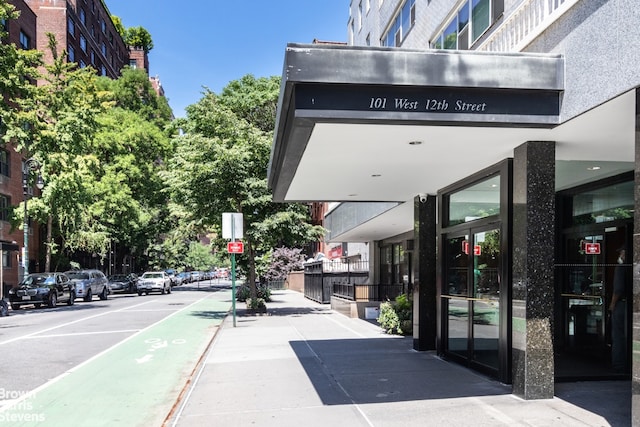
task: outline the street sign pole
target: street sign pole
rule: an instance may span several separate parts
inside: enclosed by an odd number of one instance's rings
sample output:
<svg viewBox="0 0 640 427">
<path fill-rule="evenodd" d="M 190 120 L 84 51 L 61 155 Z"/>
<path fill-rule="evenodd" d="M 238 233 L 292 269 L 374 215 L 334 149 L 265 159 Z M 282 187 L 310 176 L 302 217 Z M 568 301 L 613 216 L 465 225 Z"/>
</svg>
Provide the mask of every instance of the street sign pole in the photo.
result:
<svg viewBox="0 0 640 427">
<path fill-rule="evenodd" d="M 233 327 L 236 327 L 236 297 L 235 274 L 235 253 L 231 253 L 231 265 L 232 287 L 232 307 L 233 323 Z M 231 226 L 232 242 L 236 241 L 235 240 L 235 227 L 234 225 L 235 221 L 231 221 Z"/>
<path fill-rule="evenodd" d="M 242 242 L 236 243 L 236 238 L 243 239 L 243 218 L 241 213 L 223 213 L 222 224 L 222 234 L 223 238 L 232 240 L 227 246 L 227 249 L 231 256 L 232 297 L 233 326 L 236 327 L 236 309 L 235 260 L 235 254 L 243 252 L 243 246 Z"/>
</svg>

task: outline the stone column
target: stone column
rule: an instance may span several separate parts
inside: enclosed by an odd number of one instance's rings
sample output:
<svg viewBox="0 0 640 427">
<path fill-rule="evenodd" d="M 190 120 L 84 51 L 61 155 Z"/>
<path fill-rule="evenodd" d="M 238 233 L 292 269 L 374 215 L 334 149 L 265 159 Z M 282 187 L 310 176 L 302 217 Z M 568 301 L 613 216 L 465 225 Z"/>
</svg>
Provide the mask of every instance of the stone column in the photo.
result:
<svg viewBox="0 0 640 427">
<path fill-rule="evenodd" d="M 635 202 L 634 223 L 633 246 L 633 325 L 632 349 L 636 349 L 640 344 L 640 190 L 638 186 L 640 182 L 640 90 L 636 88 L 635 121 L 635 177 L 634 194 Z M 640 426 L 640 356 L 633 350 L 632 355 L 632 426 Z"/>
<path fill-rule="evenodd" d="M 414 349 L 419 351 L 436 350 L 436 335 L 437 319 L 436 300 L 437 296 L 436 287 L 436 195 L 427 195 L 422 197 L 418 196 L 414 198 L 414 250 L 412 259 L 413 263 L 413 329 Z"/>
<path fill-rule="evenodd" d="M 525 399 L 546 399 L 554 397 L 554 362 L 553 339 L 555 215 L 555 141 L 529 141 L 514 149 L 513 174 L 513 239 L 512 262 L 513 269 L 512 296 L 512 329 L 513 393 Z"/>
</svg>

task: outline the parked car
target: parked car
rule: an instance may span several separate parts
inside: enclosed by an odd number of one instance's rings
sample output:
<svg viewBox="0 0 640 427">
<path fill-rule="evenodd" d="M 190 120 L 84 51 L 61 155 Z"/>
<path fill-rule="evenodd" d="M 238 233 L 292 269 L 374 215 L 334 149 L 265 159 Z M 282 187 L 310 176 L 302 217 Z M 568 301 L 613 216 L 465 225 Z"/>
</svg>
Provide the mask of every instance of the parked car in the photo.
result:
<svg viewBox="0 0 640 427">
<path fill-rule="evenodd" d="M 151 292 L 156 292 L 158 291 L 162 294 L 171 293 L 171 281 L 168 275 L 163 271 L 152 271 L 148 272 L 145 272 L 140 278 L 138 282 L 138 295 L 142 295 L 144 292 L 147 296 Z"/>
<path fill-rule="evenodd" d="M 101 300 L 106 300 L 109 293 L 109 286 L 107 277 L 101 271 L 92 269 L 88 269 L 84 270 L 77 270 L 67 271 L 65 274 L 75 283 L 76 297 L 81 298 L 86 302 L 91 301 L 94 295 L 98 295 Z"/>
<path fill-rule="evenodd" d="M 108 279 L 110 290 L 110 292 L 117 293 L 137 293 L 137 287 L 138 277 L 133 273 L 128 274 L 117 274 L 109 276 Z"/>
<path fill-rule="evenodd" d="M 165 269 L 165 274 L 168 275 L 171 282 L 171 286 L 176 286 L 181 283 L 177 277 L 177 272 L 173 269 L 167 269 L 166 271 Z"/>
<path fill-rule="evenodd" d="M 198 271 L 192 271 L 191 273 L 190 271 L 191 277 L 191 282 L 196 282 L 201 280 L 201 273 Z"/>
<path fill-rule="evenodd" d="M 191 276 L 190 272 L 180 272 L 182 273 L 178 273 L 176 276 L 180 278 L 182 284 L 190 283 L 191 281 Z"/>
<path fill-rule="evenodd" d="M 58 302 L 66 302 L 69 306 L 73 305 L 76 297 L 74 284 L 65 273 L 51 272 L 53 273 L 37 273 L 29 274 L 16 286 L 12 287 L 9 291 L 9 298 L 12 309 L 17 311 L 23 305 L 33 304 L 38 309 L 43 303 L 50 307 L 55 307 Z"/>
</svg>

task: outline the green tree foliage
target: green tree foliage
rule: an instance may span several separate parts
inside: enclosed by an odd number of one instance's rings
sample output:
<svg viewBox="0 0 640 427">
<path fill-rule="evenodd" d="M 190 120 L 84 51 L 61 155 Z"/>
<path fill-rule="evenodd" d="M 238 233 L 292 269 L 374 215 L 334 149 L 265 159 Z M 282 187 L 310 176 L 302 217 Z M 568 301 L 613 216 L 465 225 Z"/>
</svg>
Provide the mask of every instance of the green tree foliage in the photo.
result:
<svg viewBox="0 0 640 427">
<path fill-rule="evenodd" d="M 18 100 L 21 121 L 29 126 L 23 126 L 27 139 L 16 138 L 17 150 L 23 150 L 38 160 L 42 166 L 40 171 L 46 183 L 41 197 L 28 205 L 34 209 L 31 213 L 41 223 L 47 223 L 46 247 L 47 251 L 45 269 L 51 269 L 51 256 L 55 249 L 54 238 L 59 238 L 63 244 L 102 253 L 106 251 L 107 240 L 101 225 L 87 212 L 91 202 L 91 189 L 94 183 L 93 172 L 99 163 L 91 148 L 93 139 L 99 127 L 97 117 L 111 105 L 110 93 L 99 90 L 95 72 L 90 68 L 77 68 L 75 64 L 65 62 L 66 52 L 58 57 L 55 36 L 47 34 L 54 63 L 44 65 L 45 70 L 38 86 L 34 88 L 33 96 Z M 57 233 L 54 237 L 54 226 Z"/>
<path fill-rule="evenodd" d="M 142 49 L 147 53 L 153 49 L 153 43 L 152 38 L 149 32 L 144 28 L 140 26 L 135 27 L 130 27 L 125 30 L 124 42 L 129 46 L 130 46 Z"/>
<path fill-rule="evenodd" d="M 4 42 L 9 36 L 2 25 L 0 25 L 0 136 L 3 142 L 15 141 L 23 145 L 28 136 L 24 128 L 24 123 L 17 107 L 19 100 L 32 97 L 35 87 L 32 83 L 38 76 L 37 68 L 41 63 L 41 53 L 34 50 L 27 51 L 18 48 L 13 44 Z M 0 0 L 0 21 L 7 22 L 17 18 L 19 14 L 12 5 L 8 4 L 6 0 Z"/>
<path fill-rule="evenodd" d="M 123 24 L 121 20 L 118 16 L 112 15 L 111 14 L 111 18 L 113 23 L 116 30 L 123 39 L 125 39 L 126 33 L 126 31 Z"/>
<path fill-rule="evenodd" d="M 186 265 L 197 271 L 209 271 L 213 267 L 214 257 L 209 247 L 198 242 L 191 242 L 186 257 Z"/>
<path fill-rule="evenodd" d="M 166 98 L 158 95 L 153 88 L 145 71 L 141 69 L 133 69 L 128 67 L 123 69 L 120 77 L 116 80 L 110 79 L 105 77 L 101 78 L 101 84 L 104 89 L 112 92 L 115 100 L 115 106 L 130 111 L 135 112 L 146 120 L 153 122 L 158 128 L 165 129 L 172 119 L 173 114 Z"/>
<path fill-rule="evenodd" d="M 255 258 L 277 246 L 298 247 L 321 238 L 324 232 L 323 228 L 311 226 L 308 221 L 308 209 L 305 205 L 274 204 L 266 179 L 278 91 L 275 78 L 261 79 L 246 76 L 240 80 L 232 82 L 223 90 L 223 95 L 219 96 L 206 89 L 201 100 L 187 108 L 187 117 L 179 123 L 185 134 L 176 138 L 176 154 L 169 164 L 165 177 L 173 202 L 186 208 L 189 216 L 183 219 L 190 223 L 194 229 L 219 230 L 223 212 L 242 212 L 245 223 L 244 228 L 245 254 L 239 257 L 239 262 L 249 274 L 249 284 L 253 285 L 255 281 Z M 271 111 L 270 117 L 262 113 L 258 111 Z"/>
<path fill-rule="evenodd" d="M 275 127 L 275 123 L 277 104 L 280 88 L 280 78 L 276 76 L 269 77 L 257 78 L 250 74 L 248 74 L 237 80 L 230 82 L 223 90 L 219 99 L 221 104 L 226 106 L 238 116 L 244 119 L 256 127 L 264 132 L 271 133 Z"/>
</svg>

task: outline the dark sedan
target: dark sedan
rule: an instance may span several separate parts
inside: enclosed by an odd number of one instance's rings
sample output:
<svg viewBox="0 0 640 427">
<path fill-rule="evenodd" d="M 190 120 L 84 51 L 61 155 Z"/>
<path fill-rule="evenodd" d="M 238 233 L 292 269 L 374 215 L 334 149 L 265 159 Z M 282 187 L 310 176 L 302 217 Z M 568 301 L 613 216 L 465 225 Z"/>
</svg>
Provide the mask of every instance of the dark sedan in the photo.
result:
<svg viewBox="0 0 640 427">
<path fill-rule="evenodd" d="M 16 286 L 12 287 L 9 291 L 9 298 L 12 309 L 16 310 L 20 309 L 22 305 L 28 305 L 32 304 L 37 308 L 44 304 L 50 307 L 55 307 L 58 302 L 65 302 L 70 306 L 74 304 L 75 296 L 75 286 L 64 273 L 36 273 L 29 274 Z"/>
<path fill-rule="evenodd" d="M 137 293 L 137 286 L 138 278 L 135 274 L 131 273 L 132 274 L 117 274 L 109 276 L 108 279 L 111 292 L 116 293 Z"/>
</svg>

